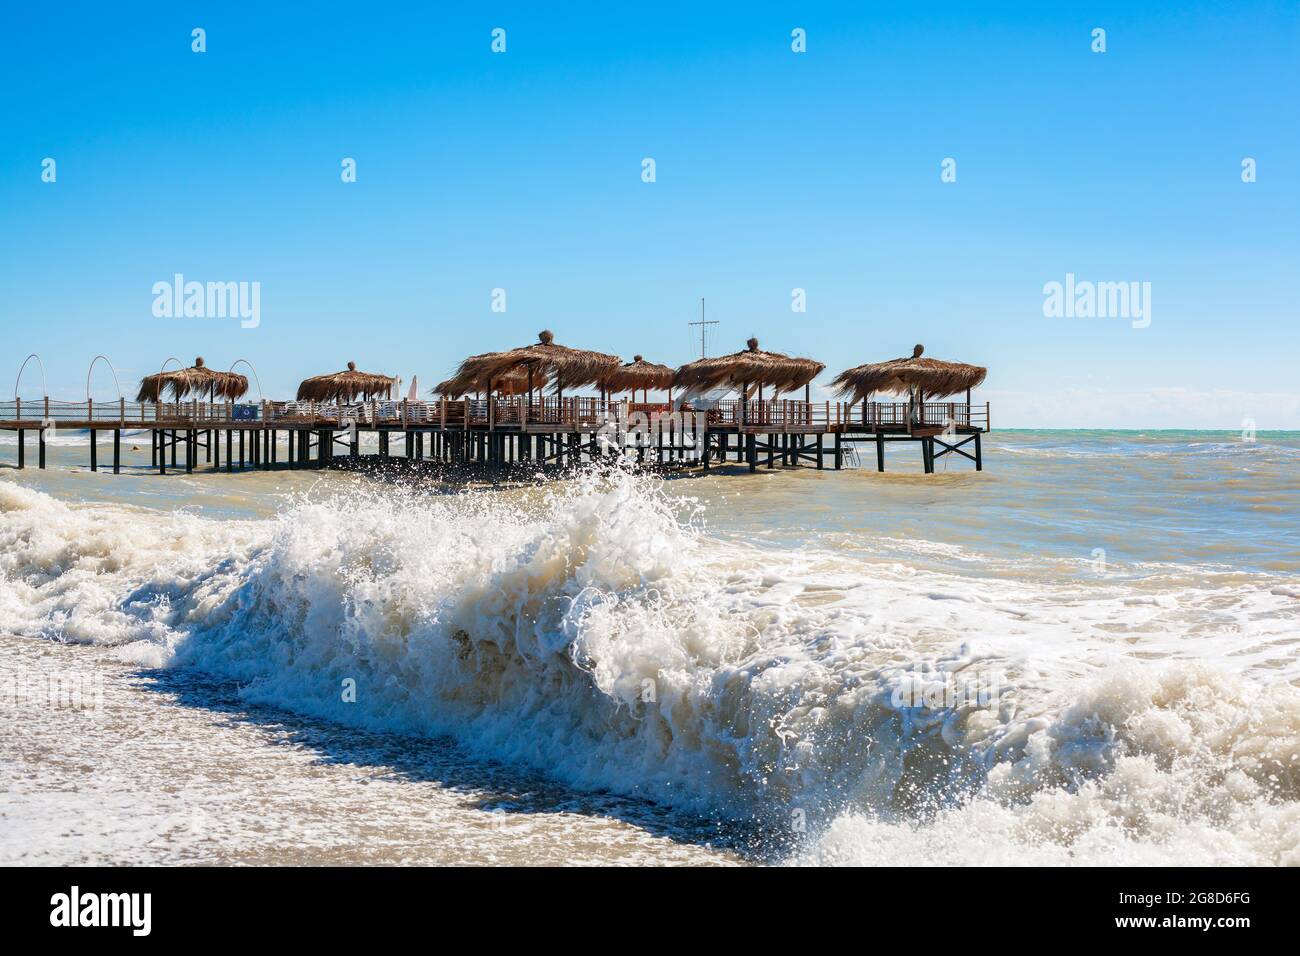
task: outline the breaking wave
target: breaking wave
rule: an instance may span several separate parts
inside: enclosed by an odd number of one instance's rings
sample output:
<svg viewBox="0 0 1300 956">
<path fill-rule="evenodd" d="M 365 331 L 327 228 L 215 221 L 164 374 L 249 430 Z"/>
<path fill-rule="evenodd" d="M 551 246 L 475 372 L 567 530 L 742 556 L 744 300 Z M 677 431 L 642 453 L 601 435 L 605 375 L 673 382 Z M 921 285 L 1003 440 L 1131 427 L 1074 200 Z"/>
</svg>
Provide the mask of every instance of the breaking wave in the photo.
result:
<svg viewBox="0 0 1300 956">
<path fill-rule="evenodd" d="M 381 731 L 451 735 L 472 752 L 538 769 L 574 787 L 610 789 L 744 825 L 777 857 L 793 862 L 908 863 L 1051 862 L 1300 863 L 1300 712 L 1294 594 L 1279 586 L 1195 583 L 1154 595 L 952 575 L 816 549 L 765 549 L 709 530 L 704 510 L 651 480 L 617 473 L 544 488 L 443 496 L 354 484 L 266 519 L 234 521 L 100 504 L 79 506 L 0 480 L 0 611 L 6 628 L 24 636 L 110 645 L 141 665 L 196 668 L 238 681 L 247 700 Z"/>
</svg>

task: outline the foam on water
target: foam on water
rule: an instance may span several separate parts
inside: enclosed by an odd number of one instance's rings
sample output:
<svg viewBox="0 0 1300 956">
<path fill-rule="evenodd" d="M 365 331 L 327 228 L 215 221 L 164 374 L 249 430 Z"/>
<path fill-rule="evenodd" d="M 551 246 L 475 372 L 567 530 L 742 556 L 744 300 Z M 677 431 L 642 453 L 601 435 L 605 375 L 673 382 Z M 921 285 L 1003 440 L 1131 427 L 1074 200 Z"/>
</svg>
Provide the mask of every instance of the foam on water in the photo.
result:
<svg viewBox="0 0 1300 956">
<path fill-rule="evenodd" d="M 1144 580 L 1141 592 L 1122 582 L 1081 587 L 964 576 L 818 549 L 764 549 L 706 530 L 705 514 L 646 479 L 616 473 L 541 490 L 446 497 L 371 491 L 363 482 L 266 519 L 237 521 L 67 502 L 0 481 L 0 609 L 6 628 L 26 636 L 113 645 L 140 663 L 195 668 L 242 681 L 247 699 L 372 729 L 453 736 L 474 752 L 542 770 L 571 785 L 637 795 L 712 816 L 745 821 L 786 859 L 816 862 L 1300 862 L 1300 636 L 1294 592 L 1270 579 L 1176 573 Z M 962 685 L 994 690 L 983 697 L 943 694 Z"/>
</svg>

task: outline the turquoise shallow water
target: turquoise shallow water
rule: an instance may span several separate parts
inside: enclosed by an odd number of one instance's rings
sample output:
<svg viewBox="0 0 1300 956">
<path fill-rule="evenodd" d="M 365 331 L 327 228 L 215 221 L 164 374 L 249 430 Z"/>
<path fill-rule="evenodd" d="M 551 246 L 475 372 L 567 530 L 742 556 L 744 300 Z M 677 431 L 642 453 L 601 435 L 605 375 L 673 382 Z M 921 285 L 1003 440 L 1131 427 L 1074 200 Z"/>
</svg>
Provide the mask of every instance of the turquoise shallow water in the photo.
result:
<svg viewBox="0 0 1300 956">
<path fill-rule="evenodd" d="M 1248 442 L 1238 433 L 1199 431 L 1005 431 L 995 431 L 984 438 L 985 471 L 976 474 L 971 463 L 955 455 L 940 459 L 936 476 L 923 476 L 916 446 L 889 445 L 886 474 L 874 471 L 874 446 L 862 444 L 857 461 L 840 473 L 803 468 L 750 475 L 737 467 L 722 475 L 669 482 L 670 493 L 702 500 L 709 529 L 788 549 L 810 544 L 887 553 L 892 542 L 929 542 L 941 547 L 899 549 L 900 558 L 971 571 L 978 557 L 983 573 L 1014 566 L 1018 573 L 1035 573 L 1029 559 L 1038 559 L 1046 576 L 1098 565 L 1100 548 L 1109 572 L 1140 576 L 1155 564 L 1283 574 L 1300 573 L 1300 432 L 1265 432 Z M 305 494 L 322 494 L 358 481 L 356 476 L 317 471 L 156 476 L 148 467 L 147 444 L 136 452 L 127 438 L 125 475 L 90 474 L 85 436 L 63 435 L 50 449 L 50 468 L 42 473 L 30 467 L 35 455 L 29 440 L 28 470 L 11 469 L 17 455 L 11 435 L 0 437 L 0 474 L 67 500 L 106 501 L 167 510 L 180 508 L 233 517 L 265 517 Z"/>
<path fill-rule="evenodd" d="M 758 536 L 791 548 L 813 539 L 844 548 L 888 552 L 890 543 L 923 542 L 952 546 L 960 551 L 899 547 L 897 556 L 959 570 L 993 571 L 1015 567 L 1017 574 L 1052 577 L 1105 561 L 1108 572 L 1141 577 L 1157 564 L 1276 574 L 1300 572 L 1300 433 L 1266 433 L 1247 443 L 1236 434 L 1211 432 L 1005 431 L 986 436 L 983 473 L 955 455 L 939 461 L 936 476 L 920 475 L 919 452 L 910 446 L 891 446 L 884 475 L 875 472 L 873 446 L 863 446 L 862 468 L 831 477 L 809 471 L 730 479 L 716 483 L 726 506 L 708 510 L 713 528 Z"/>
</svg>

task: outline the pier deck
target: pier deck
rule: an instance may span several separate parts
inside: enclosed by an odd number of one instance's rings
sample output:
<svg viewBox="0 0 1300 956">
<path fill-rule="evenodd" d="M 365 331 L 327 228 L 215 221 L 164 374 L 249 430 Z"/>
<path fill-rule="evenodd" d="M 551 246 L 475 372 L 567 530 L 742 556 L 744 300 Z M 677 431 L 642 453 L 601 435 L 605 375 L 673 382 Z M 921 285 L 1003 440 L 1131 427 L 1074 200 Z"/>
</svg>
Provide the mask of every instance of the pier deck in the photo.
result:
<svg viewBox="0 0 1300 956">
<path fill-rule="evenodd" d="M 427 402 L 374 401 L 343 405 L 302 402 L 214 403 L 194 401 L 168 403 L 20 401 L 0 402 L 0 430 L 18 433 L 17 467 L 26 467 L 26 432 L 36 432 L 38 467 L 45 467 L 47 434 L 64 430 L 112 433 L 112 470 L 120 472 L 122 432 L 150 432 L 153 466 L 161 473 L 177 468 L 178 448 L 184 453 L 180 467 L 191 473 L 203 462 L 221 469 L 224 431 L 225 469 L 268 467 L 277 463 L 281 431 L 288 437 L 288 467 L 322 466 L 339 457 L 359 457 L 359 434 L 378 434 L 379 458 L 391 457 L 392 435 L 402 435 L 405 459 L 428 459 L 454 463 L 473 463 L 495 468 L 514 461 L 564 467 L 621 453 L 651 465 L 708 470 L 714 464 L 735 461 L 756 468 L 801 465 L 843 467 L 845 444 L 875 443 L 878 470 L 884 471 L 884 443 L 904 440 L 919 444 L 925 473 L 933 473 L 936 458 L 956 452 L 982 470 L 981 436 L 989 431 L 989 406 L 959 402 L 912 404 L 907 403 L 758 400 L 709 402 L 683 408 L 588 397 L 511 397 L 484 399 L 440 399 Z M 90 441 L 90 468 L 99 470 L 97 441 Z"/>
</svg>

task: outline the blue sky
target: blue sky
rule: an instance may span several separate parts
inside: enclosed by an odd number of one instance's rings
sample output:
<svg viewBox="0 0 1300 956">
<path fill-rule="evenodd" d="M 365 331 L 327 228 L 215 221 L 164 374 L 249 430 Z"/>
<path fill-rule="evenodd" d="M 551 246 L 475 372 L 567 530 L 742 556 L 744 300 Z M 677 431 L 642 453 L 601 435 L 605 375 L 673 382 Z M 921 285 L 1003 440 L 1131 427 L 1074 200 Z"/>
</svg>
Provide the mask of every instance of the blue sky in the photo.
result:
<svg viewBox="0 0 1300 956">
<path fill-rule="evenodd" d="M 829 370 L 908 353 L 919 340 L 931 355 L 986 364 L 995 426 L 1237 427 L 1248 416 L 1262 428 L 1300 428 L 1300 4 L 1289 3 L 1155 4 L 921 4 L 569 5 L 559 14 L 532 4 L 318 4 L 277 10 L 265 3 L 9 6 L 0 46 L 0 331 L 0 375 L 13 375 L 28 351 L 43 355 L 54 397 L 82 398 L 90 358 L 107 353 L 127 386 L 172 355 L 220 366 L 251 358 L 269 397 L 286 397 L 301 378 L 348 362 L 433 385 L 464 355 L 529 342 L 546 326 L 564 343 L 676 364 L 698 357 L 699 297 L 718 321 L 709 352 L 734 351 L 753 333 L 765 347 L 818 357 Z M 151 286 L 180 272 L 189 280 L 261 282 L 261 325 L 243 330 L 236 319 L 155 318 Z M 1042 286 L 1069 273 L 1086 280 L 1151 282 L 1151 320 L 1044 318 Z M 342 158 L 356 158 L 357 183 L 340 182 Z M 116 397 L 109 376 L 96 373 L 95 397 Z M 1241 182 L 1242 158 L 1257 160 L 1258 182 Z M 207 53 L 191 52 L 192 28 L 207 30 Z M 790 31 L 807 30 L 807 53 L 792 53 Z M 490 52 L 494 27 L 506 29 L 507 53 Z M 940 163 L 955 158 L 957 182 L 940 182 Z M 41 182 L 43 158 L 57 160 L 57 182 Z M 492 289 L 506 289 L 507 312 L 491 311 Z M 1106 53 L 1091 52 L 1093 28 L 1106 29 Z M 793 288 L 806 289 L 807 312 L 791 311 Z M 657 182 L 641 181 L 643 158 L 655 159 Z M 20 390 L 39 396 L 38 376 Z"/>
</svg>

